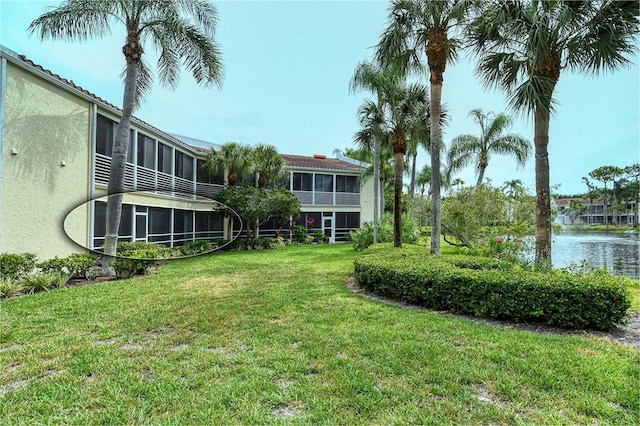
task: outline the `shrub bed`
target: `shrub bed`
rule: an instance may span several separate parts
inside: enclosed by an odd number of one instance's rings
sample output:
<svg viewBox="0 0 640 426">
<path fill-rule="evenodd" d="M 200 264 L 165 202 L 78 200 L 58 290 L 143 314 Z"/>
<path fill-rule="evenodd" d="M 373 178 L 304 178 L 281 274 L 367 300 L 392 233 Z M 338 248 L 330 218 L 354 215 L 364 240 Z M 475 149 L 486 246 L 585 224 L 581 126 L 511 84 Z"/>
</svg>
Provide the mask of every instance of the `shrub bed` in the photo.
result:
<svg viewBox="0 0 640 426">
<path fill-rule="evenodd" d="M 465 256 L 431 256 L 426 248 L 406 245 L 401 249 L 395 249 L 389 245 L 381 244 L 368 249 L 355 260 L 355 276 L 359 283 L 374 293 L 434 309 L 519 322 L 537 322 L 560 327 L 577 329 L 590 328 L 608 330 L 615 324 L 623 322 L 630 303 L 625 286 L 629 278 L 612 276 L 604 273 L 573 274 L 563 270 L 554 270 L 547 273 L 536 272 L 511 263 L 494 259 Z"/>
</svg>

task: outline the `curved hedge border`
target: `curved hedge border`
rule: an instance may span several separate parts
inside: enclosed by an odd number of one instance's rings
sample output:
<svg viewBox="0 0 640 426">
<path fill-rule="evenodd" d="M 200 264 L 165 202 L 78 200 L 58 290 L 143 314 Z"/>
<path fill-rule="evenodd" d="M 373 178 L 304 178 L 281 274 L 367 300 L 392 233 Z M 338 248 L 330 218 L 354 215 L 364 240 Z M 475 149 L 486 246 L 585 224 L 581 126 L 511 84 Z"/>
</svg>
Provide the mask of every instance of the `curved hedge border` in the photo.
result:
<svg viewBox="0 0 640 426">
<path fill-rule="evenodd" d="M 499 260 L 467 256 L 431 256 L 426 248 L 406 245 L 400 250 L 384 243 L 365 250 L 355 261 L 355 277 L 362 286 L 374 293 L 434 309 L 521 322 L 539 322 L 549 325 L 578 329 L 588 328 L 609 329 L 615 324 L 623 322 L 630 303 L 624 284 L 628 278 L 600 274 L 576 275 L 557 270 L 549 273 L 532 272 Z"/>
</svg>

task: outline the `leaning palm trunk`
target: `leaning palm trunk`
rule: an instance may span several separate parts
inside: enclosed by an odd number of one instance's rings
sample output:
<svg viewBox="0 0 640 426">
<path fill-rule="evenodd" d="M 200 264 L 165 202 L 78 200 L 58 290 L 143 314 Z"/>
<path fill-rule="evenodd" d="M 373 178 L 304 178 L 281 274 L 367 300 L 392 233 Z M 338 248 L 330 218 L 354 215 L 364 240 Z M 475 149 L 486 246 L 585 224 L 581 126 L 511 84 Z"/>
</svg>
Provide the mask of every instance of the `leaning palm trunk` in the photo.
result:
<svg viewBox="0 0 640 426">
<path fill-rule="evenodd" d="M 431 83 L 430 91 L 431 95 L 430 106 L 432 117 L 430 132 L 431 162 L 431 194 L 432 198 L 431 231 L 431 246 L 430 250 L 431 254 L 440 254 L 441 215 L 440 167 L 440 145 L 439 141 L 441 108 L 442 76 L 439 83 Z"/>
<path fill-rule="evenodd" d="M 534 127 L 535 161 L 536 187 L 536 227 L 535 260 L 551 260 L 551 217 L 550 198 L 549 175 L 549 160 L 548 153 L 549 131 L 550 114 L 548 110 L 544 110 L 541 108 L 536 111 Z"/>
<path fill-rule="evenodd" d="M 121 218 L 123 194 L 124 190 L 124 178 L 127 154 L 130 141 L 130 123 L 135 104 L 135 96 L 137 89 L 138 64 L 127 59 L 124 93 L 123 98 L 123 111 L 112 150 L 110 173 L 108 185 L 108 198 L 106 212 L 106 225 L 104 257 L 102 267 L 102 275 L 114 275 L 110 265 L 116 253 L 118 238 L 118 231 Z"/>
</svg>

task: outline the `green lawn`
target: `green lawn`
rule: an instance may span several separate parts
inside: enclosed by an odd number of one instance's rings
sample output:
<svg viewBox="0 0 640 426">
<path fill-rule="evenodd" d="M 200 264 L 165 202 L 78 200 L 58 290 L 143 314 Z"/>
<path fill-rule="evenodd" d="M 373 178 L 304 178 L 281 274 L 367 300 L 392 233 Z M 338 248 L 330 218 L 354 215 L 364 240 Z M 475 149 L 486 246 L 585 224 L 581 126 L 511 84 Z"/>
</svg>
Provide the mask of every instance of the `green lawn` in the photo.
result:
<svg viewBox="0 0 640 426">
<path fill-rule="evenodd" d="M 491 326 L 444 314 L 399 308 L 350 293 L 345 287 L 356 254 L 349 245 L 312 245 L 266 251 L 221 253 L 171 262 L 153 276 L 61 290 L 0 302 L 0 424 L 446 424 L 640 424 L 640 352 L 596 337 L 577 335 L 555 335 Z"/>
</svg>

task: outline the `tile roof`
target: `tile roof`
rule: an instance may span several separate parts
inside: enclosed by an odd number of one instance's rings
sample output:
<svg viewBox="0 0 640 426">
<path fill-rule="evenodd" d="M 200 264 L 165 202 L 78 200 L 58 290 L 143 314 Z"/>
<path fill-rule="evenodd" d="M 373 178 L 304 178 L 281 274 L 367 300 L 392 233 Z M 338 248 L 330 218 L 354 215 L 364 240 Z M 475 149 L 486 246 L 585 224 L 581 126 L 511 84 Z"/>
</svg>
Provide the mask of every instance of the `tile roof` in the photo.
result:
<svg viewBox="0 0 640 426">
<path fill-rule="evenodd" d="M 281 156 L 289 167 L 313 169 L 323 169 L 338 170 L 359 172 L 363 171 L 363 167 L 335 158 L 329 158 L 320 155 L 308 156 L 291 155 L 287 154 L 281 154 Z"/>
</svg>

